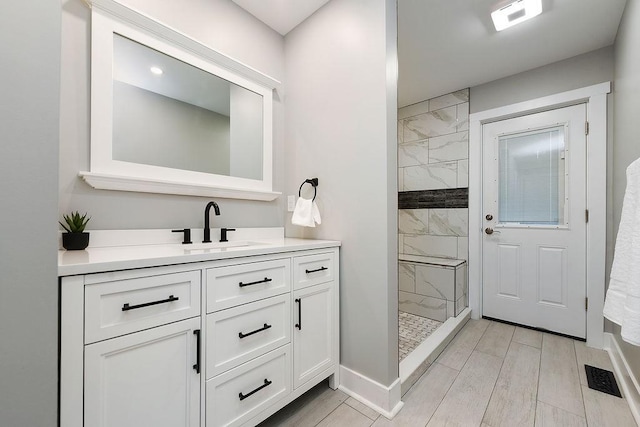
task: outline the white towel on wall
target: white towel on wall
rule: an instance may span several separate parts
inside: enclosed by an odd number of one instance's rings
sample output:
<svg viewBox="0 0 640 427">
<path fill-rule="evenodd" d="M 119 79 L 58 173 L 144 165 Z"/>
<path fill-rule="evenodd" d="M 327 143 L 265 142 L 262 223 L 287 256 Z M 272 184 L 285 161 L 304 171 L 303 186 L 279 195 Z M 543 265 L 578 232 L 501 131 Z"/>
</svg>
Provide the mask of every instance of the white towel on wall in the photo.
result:
<svg viewBox="0 0 640 427">
<path fill-rule="evenodd" d="M 309 227 L 315 227 L 316 224 L 321 224 L 321 217 L 317 205 L 315 201 L 299 197 L 296 204 L 292 217 L 292 224 Z"/>
<path fill-rule="evenodd" d="M 640 158 L 627 167 L 627 186 L 624 198 L 620 224 L 616 241 L 614 257 L 611 273 L 609 286 L 606 296 L 604 308 L 604 316 L 621 326 L 621 335 L 624 340 L 635 345 L 640 345 Z"/>
</svg>

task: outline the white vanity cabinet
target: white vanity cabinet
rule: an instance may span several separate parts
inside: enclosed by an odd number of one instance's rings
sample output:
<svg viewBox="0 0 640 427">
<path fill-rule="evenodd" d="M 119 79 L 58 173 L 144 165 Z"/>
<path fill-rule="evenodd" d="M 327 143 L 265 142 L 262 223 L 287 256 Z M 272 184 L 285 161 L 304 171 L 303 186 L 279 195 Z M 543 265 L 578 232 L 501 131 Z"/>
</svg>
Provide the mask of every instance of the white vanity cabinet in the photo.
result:
<svg viewBox="0 0 640 427">
<path fill-rule="evenodd" d="M 200 376 L 197 370 L 197 346 L 193 335 L 199 333 L 200 325 L 199 319 L 195 318 L 181 321 L 89 345 L 85 347 L 84 426 L 130 427 L 151 426 L 157 427 L 198 426 L 200 422 Z"/>
<path fill-rule="evenodd" d="M 200 425 L 201 367 L 201 271 L 176 266 L 65 277 L 61 279 L 61 426 L 123 427 L 147 425 L 173 427 L 194 427 Z"/>
<path fill-rule="evenodd" d="M 294 343 L 294 387 L 296 388 L 302 385 L 318 374 L 335 364 L 334 339 L 334 289 L 333 283 L 325 283 L 294 292 L 294 301 L 296 306 L 294 331 L 293 335 Z"/>
<path fill-rule="evenodd" d="M 311 255 L 294 257 L 294 290 L 293 294 L 294 310 L 294 330 L 293 334 L 294 348 L 294 388 L 298 388 L 312 378 L 328 368 L 336 364 L 335 342 L 334 337 L 337 333 L 337 306 L 334 302 L 336 289 L 334 279 L 334 257 L 331 252 Z"/>
<path fill-rule="evenodd" d="M 61 334 L 60 405 L 61 425 L 67 427 L 122 427 L 147 425 L 174 427 L 254 426 L 326 378 L 334 389 L 339 385 L 338 250 L 335 246 L 317 249 L 236 257 L 227 259 L 61 277 Z"/>
<path fill-rule="evenodd" d="M 287 258 L 269 260 L 208 269 L 206 273 L 207 303 L 207 318 L 206 427 L 254 425 L 323 379 L 337 372 L 338 325 L 337 283 L 334 279 L 334 266 L 337 262 L 337 251 L 319 251 L 288 254 Z"/>
</svg>

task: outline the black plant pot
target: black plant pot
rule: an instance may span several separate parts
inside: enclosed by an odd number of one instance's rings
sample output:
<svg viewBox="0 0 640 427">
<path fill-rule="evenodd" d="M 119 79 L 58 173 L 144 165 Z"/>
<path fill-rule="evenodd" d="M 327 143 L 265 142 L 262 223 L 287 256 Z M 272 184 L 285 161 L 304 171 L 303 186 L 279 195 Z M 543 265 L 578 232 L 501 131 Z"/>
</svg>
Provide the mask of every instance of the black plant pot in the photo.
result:
<svg viewBox="0 0 640 427">
<path fill-rule="evenodd" d="M 89 244 L 89 237 L 90 233 L 86 232 L 80 233 L 62 233 L 62 239 L 63 247 L 67 250 L 83 250 L 87 248 Z"/>
</svg>

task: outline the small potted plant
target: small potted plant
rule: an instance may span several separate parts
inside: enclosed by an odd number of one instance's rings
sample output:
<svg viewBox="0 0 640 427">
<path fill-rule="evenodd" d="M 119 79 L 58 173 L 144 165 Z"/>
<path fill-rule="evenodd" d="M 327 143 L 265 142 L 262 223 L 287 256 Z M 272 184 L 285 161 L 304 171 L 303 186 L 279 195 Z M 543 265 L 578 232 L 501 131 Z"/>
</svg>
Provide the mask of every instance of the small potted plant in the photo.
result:
<svg viewBox="0 0 640 427">
<path fill-rule="evenodd" d="M 63 247 L 68 250 L 83 250 L 87 248 L 89 243 L 89 233 L 84 231 L 86 226 L 91 217 L 87 218 L 87 213 L 81 216 L 77 210 L 69 215 L 63 215 L 64 221 L 65 223 L 59 221 L 60 225 L 67 231 L 62 236 Z"/>
</svg>

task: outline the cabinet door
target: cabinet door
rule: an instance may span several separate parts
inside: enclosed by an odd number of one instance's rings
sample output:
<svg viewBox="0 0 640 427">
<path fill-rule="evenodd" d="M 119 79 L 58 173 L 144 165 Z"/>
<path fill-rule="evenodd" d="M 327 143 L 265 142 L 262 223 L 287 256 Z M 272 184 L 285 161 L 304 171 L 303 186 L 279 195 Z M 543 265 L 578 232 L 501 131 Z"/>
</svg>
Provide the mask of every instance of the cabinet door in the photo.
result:
<svg viewBox="0 0 640 427">
<path fill-rule="evenodd" d="M 198 426 L 200 422 L 200 376 L 196 371 L 199 333 L 193 333 L 200 328 L 200 318 L 198 317 L 85 346 L 85 388 L 84 425 L 94 427 L 135 427 L 146 426 L 163 427 Z"/>
<path fill-rule="evenodd" d="M 333 347 L 334 343 L 333 331 L 334 327 L 333 323 L 335 315 L 333 302 L 334 282 L 313 286 L 294 292 L 293 317 L 294 327 L 293 331 L 294 351 L 294 388 L 298 387 L 335 363 Z"/>
</svg>

